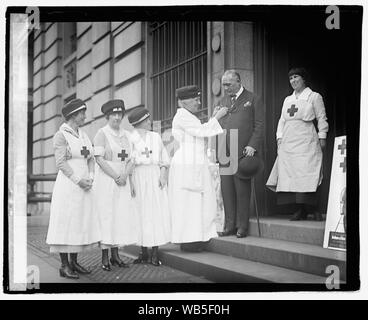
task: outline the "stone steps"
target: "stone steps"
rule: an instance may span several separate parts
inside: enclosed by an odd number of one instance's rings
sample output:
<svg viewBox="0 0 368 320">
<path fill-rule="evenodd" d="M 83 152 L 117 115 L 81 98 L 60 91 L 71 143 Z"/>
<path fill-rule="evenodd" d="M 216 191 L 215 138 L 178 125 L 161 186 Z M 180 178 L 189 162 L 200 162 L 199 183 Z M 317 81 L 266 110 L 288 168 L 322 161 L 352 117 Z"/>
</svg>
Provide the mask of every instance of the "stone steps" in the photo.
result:
<svg viewBox="0 0 368 320">
<path fill-rule="evenodd" d="M 204 277 L 212 281 L 219 283 L 308 283 L 321 284 L 325 283 L 326 277 L 311 274 L 287 269 L 258 262 L 243 259 L 213 252 L 190 253 L 180 251 L 179 246 L 172 244 L 160 247 L 160 257 L 164 265 L 167 265 L 171 267 L 200 277 Z M 124 248 L 125 252 L 137 256 L 140 250 L 138 246 L 129 246 Z"/>
<path fill-rule="evenodd" d="M 290 241 L 293 242 L 306 243 L 323 247 L 324 232 L 325 226 L 325 221 L 313 221 L 309 220 L 305 221 L 289 221 L 289 219 L 284 217 L 280 218 L 272 217 L 262 217 L 260 220 L 260 228 L 262 237 L 266 238 Z M 258 236 L 258 229 L 257 220 L 251 217 L 249 227 L 249 235 L 254 236 Z"/>
<path fill-rule="evenodd" d="M 251 236 L 239 239 L 234 236 L 218 238 L 213 238 L 206 247 L 208 251 L 219 254 L 271 265 L 302 272 L 321 276 L 325 276 L 327 266 L 334 265 L 339 267 L 342 280 L 345 280 L 346 268 L 346 253 L 342 251 L 337 251 L 323 248 L 319 246 L 282 240 L 262 238 Z"/>
<path fill-rule="evenodd" d="M 204 277 L 215 282 L 265 282 L 288 283 L 324 283 L 327 277 L 326 268 L 331 265 L 337 266 L 340 271 L 341 282 L 346 280 L 346 252 L 327 249 L 322 248 L 325 222 L 309 221 L 289 221 L 287 217 L 261 217 L 260 224 L 262 238 L 258 236 L 258 227 L 255 217 L 250 220 L 249 236 L 245 238 L 238 238 L 231 236 L 212 239 L 206 246 L 206 251 L 201 253 L 190 253 L 180 251 L 179 246 L 171 244 L 162 246 L 160 250 L 163 263 L 183 271 Z M 138 246 L 132 246 L 125 249 L 137 255 L 139 250 Z"/>
</svg>

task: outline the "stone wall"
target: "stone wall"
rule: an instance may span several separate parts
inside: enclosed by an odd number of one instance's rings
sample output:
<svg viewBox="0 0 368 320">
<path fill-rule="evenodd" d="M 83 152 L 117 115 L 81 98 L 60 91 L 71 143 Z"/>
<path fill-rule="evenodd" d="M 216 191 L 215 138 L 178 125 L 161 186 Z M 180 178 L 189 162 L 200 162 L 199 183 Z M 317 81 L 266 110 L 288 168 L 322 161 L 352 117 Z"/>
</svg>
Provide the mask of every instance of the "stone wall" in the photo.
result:
<svg viewBox="0 0 368 320">
<path fill-rule="evenodd" d="M 76 50 L 65 57 L 66 52 L 70 53 L 70 45 L 65 38 L 65 33 L 71 29 L 71 25 L 66 23 L 43 23 L 39 32 L 34 34 L 34 42 L 33 105 L 33 115 L 32 168 L 29 173 L 36 174 L 45 174 L 56 173 L 56 169 L 52 139 L 63 121 L 61 110 L 66 100 L 75 96 L 85 101 L 87 105 L 87 119 L 83 128 L 92 140 L 99 128 L 106 124 L 106 120 L 100 110 L 103 103 L 111 99 L 123 99 L 127 109 L 145 105 L 144 96 L 144 77 L 145 73 L 144 58 L 144 22 L 77 22 L 76 27 Z M 37 192 L 52 192 L 53 183 L 47 182 L 37 182 L 36 187 Z M 49 204 L 38 204 L 40 211 L 48 212 Z M 76 77 L 73 85 L 68 84 L 71 73 Z M 130 126 L 126 118 L 122 121 L 124 126 Z"/>
</svg>

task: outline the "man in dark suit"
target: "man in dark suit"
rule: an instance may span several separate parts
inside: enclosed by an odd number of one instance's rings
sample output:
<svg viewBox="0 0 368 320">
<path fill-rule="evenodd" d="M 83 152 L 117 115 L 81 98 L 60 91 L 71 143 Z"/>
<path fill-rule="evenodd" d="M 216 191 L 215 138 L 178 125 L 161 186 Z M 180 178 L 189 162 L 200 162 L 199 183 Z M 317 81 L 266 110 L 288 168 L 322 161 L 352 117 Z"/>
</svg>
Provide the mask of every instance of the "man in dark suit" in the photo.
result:
<svg viewBox="0 0 368 320">
<path fill-rule="evenodd" d="M 251 189 L 251 180 L 247 179 L 239 178 L 237 174 L 237 168 L 239 157 L 243 154 L 250 157 L 257 156 L 261 146 L 261 142 L 263 138 L 264 112 L 260 99 L 253 93 L 245 89 L 241 82 L 240 74 L 233 70 L 227 70 L 222 77 L 222 85 L 224 89 L 225 95 L 220 101 L 215 109 L 214 114 L 221 106 L 230 108 L 228 114 L 220 120 L 221 126 L 226 129 L 226 133 L 220 136 L 217 141 L 217 158 L 220 164 L 221 186 L 225 212 L 225 222 L 224 231 L 218 235 L 224 236 L 235 234 L 239 238 L 246 237 L 248 232 Z"/>
</svg>

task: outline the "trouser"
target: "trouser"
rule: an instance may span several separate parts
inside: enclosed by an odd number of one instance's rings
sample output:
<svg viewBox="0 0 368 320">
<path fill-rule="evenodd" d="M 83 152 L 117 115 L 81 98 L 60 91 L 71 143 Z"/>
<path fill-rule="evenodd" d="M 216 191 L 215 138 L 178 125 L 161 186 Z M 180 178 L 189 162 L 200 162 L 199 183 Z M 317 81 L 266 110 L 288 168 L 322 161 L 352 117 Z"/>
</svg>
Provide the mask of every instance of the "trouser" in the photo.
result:
<svg viewBox="0 0 368 320">
<path fill-rule="evenodd" d="M 234 175 L 221 175 L 221 188 L 224 206 L 225 216 L 225 221 L 224 230 L 228 230 L 241 229 L 246 232 L 248 232 L 249 219 L 250 215 L 250 208 L 251 186 L 251 179 L 240 179 Z"/>
</svg>

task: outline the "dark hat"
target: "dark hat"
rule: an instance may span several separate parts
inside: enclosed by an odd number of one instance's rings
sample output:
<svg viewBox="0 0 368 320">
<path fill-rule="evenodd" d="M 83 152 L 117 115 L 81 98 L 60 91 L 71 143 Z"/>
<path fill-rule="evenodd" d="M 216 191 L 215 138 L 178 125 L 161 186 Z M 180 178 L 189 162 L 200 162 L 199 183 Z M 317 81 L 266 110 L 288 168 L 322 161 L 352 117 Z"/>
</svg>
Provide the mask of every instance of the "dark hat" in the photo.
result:
<svg viewBox="0 0 368 320">
<path fill-rule="evenodd" d="M 195 85 L 189 85 L 191 86 L 187 86 L 176 89 L 176 96 L 179 100 L 183 100 L 193 98 L 195 98 L 201 95 L 200 89 Z"/>
<path fill-rule="evenodd" d="M 149 111 L 146 108 L 142 107 L 138 107 L 130 111 L 130 113 L 128 117 L 130 124 L 134 126 L 140 123 L 151 116 L 150 115 Z"/>
<path fill-rule="evenodd" d="M 62 108 L 62 113 L 65 118 L 79 111 L 87 108 L 83 100 L 79 99 L 74 99 L 70 101 Z"/>
<path fill-rule="evenodd" d="M 259 172 L 263 170 L 264 165 L 262 159 L 261 160 L 259 156 L 248 156 L 242 155 L 239 160 L 238 163 L 238 170 L 236 174 L 235 174 L 238 178 L 243 179 L 249 179 L 256 175 Z"/>
<path fill-rule="evenodd" d="M 123 100 L 115 99 L 114 100 L 110 100 L 102 105 L 101 110 L 101 112 L 105 114 L 106 115 L 110 114 L 114 112 L 122 112 L 122 114 L 125 110 L 124 102 Z"/>
</svg>

